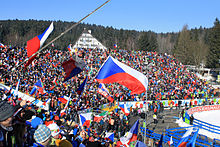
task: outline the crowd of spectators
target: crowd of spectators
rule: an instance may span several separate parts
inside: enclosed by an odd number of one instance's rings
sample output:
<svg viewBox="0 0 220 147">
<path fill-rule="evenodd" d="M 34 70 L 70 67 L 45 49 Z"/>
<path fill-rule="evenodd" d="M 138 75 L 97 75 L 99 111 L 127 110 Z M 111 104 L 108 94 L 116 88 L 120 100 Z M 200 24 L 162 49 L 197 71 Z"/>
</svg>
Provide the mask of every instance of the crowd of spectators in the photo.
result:
<svg viewBox="0 0 220 147">
<path fill-rule="evenodd" d="M 173 56 L 165 54 L 160 54 L 156 52 L 115 50 L 89 49 L 81 49 L 76 52 L 71 54 L 75 57 L 81 58 L 86 64 L 86 69 L 76 76 L 63 83 L 65 74 L 61 64 L 72 56 L 68 51 L 64 51 L 53 48 L 42 52 L 35 59 L 26 69 L 23 65 L 18 67 L 27 57 L 26 49 L 18 47 L 5 47 L 0 49 L 0 82 L 7 86 L 15 89 L 19 79 L 20 81 L 19 91 L 29 95 L 35 84 L 39 79 L 42 81 L 44 92 L 36 92 L 33 97 L 44 102 L 50 99 L 49 104 L 49 110 L 46 111 L 38 107 L 27 101 L 22 101 L 22 98 L 13 95 L 10 90 L 1 89 L 0 116 L 0 146 L 45 146 L 49 145 L 64 146 L 112 146 L 113 142 L 105 140 L 105 132 L 114 132 L 117 139 L 124 135 L 130 129 L 129 120 L 130 116 L 126 116 L 123 112 L 117 109 L 108 114 L 98 122 L 93 121 L 89 128 L 79 126 L 79 112 L 93 109 L 97 113 L 103 111 L 100 109 L 103 104 L 109 103 L 106 98 L 97 93 L 97 89 L 99 85 L 94 78 L 104 61 L 110 55 L 125 64 L 145 74 L 149 78 L 148 100 L 174 100 L 202 98 L 213 98 L 216 94 L 215 90 L 205 81 L 199 79 L 194 73 L 190 73 L 185 66 L 176 60 Z M 123 101 L 137 101 L 146 99 L 146 94 L 131 95 L 129 89 L 123 86 L 115 84 L 105 84 L 116 102 Z M 61 111 L 66 105 L 57 99 L 63 96 L 66 96 L 72 99 L 69 104 L 65 114 L 61 116 Z M 87 75 L 88 81 L 86 86 L 82 95 L 77 95 L 77 89 Z M 157 112 L 158 107 L 163 108 L 162 103 L 151 109 Z M 135 116 L 142 111 L 136 111 Z M 18 110 L 17 116 L 13 114 Z M 11 113 L 6 113 L 9 109 Z M 16 132 L 19 132 L 16 137 Z M 161 111 L 164 109 L 159 109 Z"/>
</svg>

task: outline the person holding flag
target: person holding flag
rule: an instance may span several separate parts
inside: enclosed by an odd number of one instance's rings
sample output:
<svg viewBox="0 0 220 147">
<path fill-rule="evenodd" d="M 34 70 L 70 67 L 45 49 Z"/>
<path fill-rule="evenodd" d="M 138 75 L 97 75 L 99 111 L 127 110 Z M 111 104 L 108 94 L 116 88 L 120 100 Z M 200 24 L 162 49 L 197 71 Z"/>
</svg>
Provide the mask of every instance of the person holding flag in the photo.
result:
<svg viewBox="0 0 220 147">
<path fill-rule="evenodd" d="M 122 145 L 127 147 L 127 145 L 128 147 L 130 143 L 136 140 L 137 140 L 138 128 L 139 124 L 139 120 L 137 120 L 128 133 L 128 134 L 120 138 L 120 142 L 119 140 L 117 144 L 118 146 Z"/>
<path fill-rule="evenodd" d="M 97 93 L 101 94 L 103 96 L 108 99 L 112 104 L 114 100 L 114 99 L 110 94 L 108 89 L 107 89 L 103 83 L 100 83 L 98 88 Z"/>
<path fill-rule="evenodd" d="M 72 56 L 72 52 L 73 48 L 72 50 L 72 44 L 69 44 L 68 46 L 68 50 L 70 54 L 70 56 Z"/>
<path fill-rule="evenodd" d="M 177 145 L 177 147 L 183 147 L 190 146 L 195 147 L 195 144 L 199 129 L 197 128 L 192 127 L 188 128 L 188 129 L 183 136 L 182 136 Z M 189 138 L 190 140 L 190 135 L 194 132 L 193 136 L 190 141 Z"/>
</svg>

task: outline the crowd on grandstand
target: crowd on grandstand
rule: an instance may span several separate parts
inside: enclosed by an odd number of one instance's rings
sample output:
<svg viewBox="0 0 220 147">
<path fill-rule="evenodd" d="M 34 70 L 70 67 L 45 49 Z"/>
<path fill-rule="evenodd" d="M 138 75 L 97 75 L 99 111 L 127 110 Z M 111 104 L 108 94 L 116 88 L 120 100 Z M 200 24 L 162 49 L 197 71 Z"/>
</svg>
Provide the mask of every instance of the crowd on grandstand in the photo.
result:
<svg viewBox="0 0 220 147">
<path fill-rule="evenodd" d="M 132 127 L 129 123 L 129 117 L 132 115 L 138 115 L 144 111 L 140 108 L 130 110 L 130 115 L 126 116 L 121 110 L 117 108 L 110 112 L 106 112 L 101 109 L 103 104 L 108 104 L 112 106 L 119 102 L 126 101 L 141 101 L 146 100 L 146 93 L 131 95 L 129 89 L 119 84 L 106 84 L 107 88 L 114 99 L 114 103 L 109 103 L 108 99 L 96 92 L 100 84 L 94 79 L 96 75 L 106 58 L 110 55 L 125 64 L 143 73 L 148 77 L 149 84 L 147 95 L 148 100 L 159 101 L 153 104 L 148 103 L 149 109 L 157 113 L 163 111 L 163 104 L 159 102 L 161 100 L 180 100 L 184 99 L 211 98 L 216 97 L 216 91 L 209 85 L 207 81 L 200 80 L 195 74 L 188 71 L 185 66 L 176 60 L 173 56 L 165 54 L 160 54 L 156 52 L 134 51 L 115 50 L 89 49 L 80 49 L 76 52 L 72 54 L 83 60 L 86 64 L 86 69 L 79 74 L 64 82 L 65 73 L 61 64 L 72 56 L 68 51 L 62 51 L 54 48 L 44 51 L 36 57 L 34 61 L 27 67 L 23 66 L 16 67 L 27 58 L 26 49 L 18 47 L 3 47 L 0 51 L 0 79 L 3 84 L 10 87 L 10 90 L 1 89 L 0 114 L 0 146 L 45 146 L 49 145 L 64 146 L 110 146 L 115 144 L 120 137 L 124 136 Z M 12 93 L 12 89 L 16 89 L 19 80 L 21 82 L 17 91 L 30 95 L 36 99 L 49 104 L 49 109 L 45 110 L 28 101 L 24 101 L 21 97 Z M 80 126 L 80 112 L 88 112 L 91 110 L 94 112 L 92 116 L 94 121 L 88 126 Z M 78 95 L 77 90 L 87 76 L 88 80 L 83 93 Z M 33 92 L 35 85 L 40 79 L 43 91 L 39 89 Z M 109 140 L 106 136 L 107 132 L 114 133 L 115 140 Z M 71 99 L 68 103 L 61 100 L 64 96 Z M 97 114 L 103 114 L 101 119 L 95 119 Z M 138 135 L 137 139 L 143 141 L 141 135 Z M 13 114 L 18 110 L 17 116 Z"/>
</svg>

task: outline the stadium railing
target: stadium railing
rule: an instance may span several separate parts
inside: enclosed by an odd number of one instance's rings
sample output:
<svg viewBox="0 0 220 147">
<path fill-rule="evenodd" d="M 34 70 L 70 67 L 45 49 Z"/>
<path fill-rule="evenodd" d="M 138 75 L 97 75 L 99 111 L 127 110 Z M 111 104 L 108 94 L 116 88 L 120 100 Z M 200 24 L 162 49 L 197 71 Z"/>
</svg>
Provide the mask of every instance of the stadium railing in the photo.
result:
<svg viewBox="0 0 220 147">
<path fill-rule="evenodd" d="M 207 130 L 208 131 L 212 133 L 214 133 L 220 135 L 220 127 L 206 122 L 196 119 L 193 120 L 193 125 L 199 127 L 201 129 Z"/>
</svg>

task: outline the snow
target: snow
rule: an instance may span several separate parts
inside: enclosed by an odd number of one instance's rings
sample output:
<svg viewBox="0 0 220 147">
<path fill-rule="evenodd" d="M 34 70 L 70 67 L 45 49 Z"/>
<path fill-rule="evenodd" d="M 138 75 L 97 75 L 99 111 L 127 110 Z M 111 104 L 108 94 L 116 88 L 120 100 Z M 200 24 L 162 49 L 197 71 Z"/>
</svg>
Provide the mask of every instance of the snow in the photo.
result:
<svg viewBox="0 0 220 147">
<path fill-rule="evenodd" d="M 197 119 L 205 122 L 208 123 L 218 126 L 220 126 L 220 110 L 212 110 L 214 111 L 209 111 L 197 112 L 193 114 L 194 118 L 195 118 Z"/>
<path fill-rule="evenodd" d="M 209 111 L 197 112 L 193 114 L 194 118 L 195 118 L 202 121 L 218 126 L 220 126 L 220 110 L 212 110 L 214 111 Z M 212 133 L 206 130 L 202 129 L 200 129 L 199 132 L 199 134 L 201 134 L 213 139 L 216 138 L 216 139 L 220 139 L 220 134 Z M 183 122 L 182 118 L 181 118 L 176 121 L 180 127 L 185 127 L 192 126 L 188 124 L 184 122 Z"/>
</svg>

